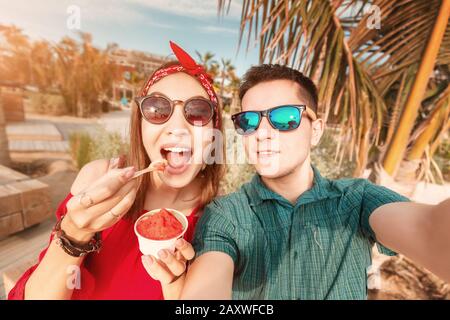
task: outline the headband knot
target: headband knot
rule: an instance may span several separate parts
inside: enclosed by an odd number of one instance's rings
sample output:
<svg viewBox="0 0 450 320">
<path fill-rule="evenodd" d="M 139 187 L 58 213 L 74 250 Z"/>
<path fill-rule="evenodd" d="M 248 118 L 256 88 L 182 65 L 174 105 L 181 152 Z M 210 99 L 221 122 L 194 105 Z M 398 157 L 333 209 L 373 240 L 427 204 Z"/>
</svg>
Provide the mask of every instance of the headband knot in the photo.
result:
<svg viewBox="0 0 450 320">
<path fill-rule="evenodd" d="M 213 82 L 211 77 L 207 73 L 205 69 L 202 65 L 197 64 L 193 58 L 186 52 L 180 47 L 176 44 L 174 42 L 170 41 L 170 45 L 173 52 L 182 66 L 183 66 L 190 75 L 198 77 L 199 75 L 203 74 L 210 82 L 211 83 Z"/>
</svg>

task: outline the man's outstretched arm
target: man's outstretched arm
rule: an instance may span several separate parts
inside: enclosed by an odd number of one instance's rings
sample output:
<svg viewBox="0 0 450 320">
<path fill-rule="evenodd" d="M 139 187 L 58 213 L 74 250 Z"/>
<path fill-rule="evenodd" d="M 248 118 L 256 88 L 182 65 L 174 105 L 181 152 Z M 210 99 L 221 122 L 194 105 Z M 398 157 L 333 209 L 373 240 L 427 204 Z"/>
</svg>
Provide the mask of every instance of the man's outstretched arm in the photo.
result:
<svg viewBox="0 0 450 320">
<path fill-rule="evenodd" d="M 222 252 L 212 251 L 203 254 L 194 260 L 187 273 L 185 282 L 180 299 L 187 300 L 198 300 L 196 299 L 212 300 L 231 299 L 232 295 L 232 288 L 234 265 L 232 258 L 228 255 Z"/>
<path fill-rule="evenodd" d="M 369 219 L 369 223 L 375 234 L 378 242 L 406 256 L 429 270 L 441 278 L 445 281 L 450 282 L 450 198 L 436 205 L 431 205 L 409 202 L 396 202 L 385 204 L 374 210 Z"/>
</svg>

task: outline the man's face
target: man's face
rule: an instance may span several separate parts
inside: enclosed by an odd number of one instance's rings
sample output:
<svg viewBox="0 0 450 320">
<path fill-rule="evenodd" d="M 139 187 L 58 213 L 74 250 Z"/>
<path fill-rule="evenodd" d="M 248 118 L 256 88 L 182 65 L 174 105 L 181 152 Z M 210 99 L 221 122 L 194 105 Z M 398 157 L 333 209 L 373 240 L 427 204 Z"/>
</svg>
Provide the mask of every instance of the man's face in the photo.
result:
<svg viewBox="0 0 450 320">
<path fill-rule="evenodd" d="M 252 164 L 254 164 L 257 171 L 261 176 L 269 178 L 276 178 L 286 176 L 302 165 L 306 159 L 309 159 L 311 145 L 316 145 L 321 134 L 322 126 L 322 120 L 316 120 L 314 123 L 303 111 L 300 125 L 297 129 L 290 131 L 279 131 L 271 127 L 266 117 L 262 118 L 260 125 L 257 131 L 243 138 L 246 154 Z M 286 104 L 306 105 L 308 107 L 307 97 L 302 97 L 299 84 L 289 80 L 274 80 L 258 84 L 247 91 L 242 100 L 242 111 L 249 111 L 253 110 L 260 111 Z"/>
</svg>

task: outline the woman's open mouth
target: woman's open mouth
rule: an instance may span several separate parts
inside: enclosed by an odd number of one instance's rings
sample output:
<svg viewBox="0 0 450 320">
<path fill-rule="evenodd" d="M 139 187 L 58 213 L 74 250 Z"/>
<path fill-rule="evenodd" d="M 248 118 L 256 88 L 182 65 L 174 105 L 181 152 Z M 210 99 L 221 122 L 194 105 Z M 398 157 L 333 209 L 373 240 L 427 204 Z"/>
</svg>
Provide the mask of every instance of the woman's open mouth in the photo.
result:
<svg viewBox="0 0 450 320">
<path fill-rule="evenodd" d="M 192 149 L 188 147 L 180 146 L 163 146 L 160 150 L 162 157 L 168 161 L 168 165 L 165 171 L 170 174 L 180 174 L 184 172 L 188 167 L 190 163 L 192 156 Z"/>
</svg>

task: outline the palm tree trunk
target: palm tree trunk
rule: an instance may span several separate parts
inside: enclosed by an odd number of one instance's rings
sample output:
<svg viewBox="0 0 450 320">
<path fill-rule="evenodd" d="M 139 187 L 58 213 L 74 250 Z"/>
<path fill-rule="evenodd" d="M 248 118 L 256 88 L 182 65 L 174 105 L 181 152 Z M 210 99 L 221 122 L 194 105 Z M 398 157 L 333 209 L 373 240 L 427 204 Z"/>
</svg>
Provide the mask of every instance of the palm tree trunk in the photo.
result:
<svg viewBox="0 0 450 320">
<path fill-rule="evenodd" d="M 9 154 L 9 150 L 7 137 L 6 132 L 6 120 L 4 114 L 3 105 L 1 99 L 0 100 L 0 164 L 2 165 L 9 166 L 11 161 Z"/>
<path fill-rule="evenodd" d="M 430 36 L 417 74 L 411 91 L 408 97 L 407 101 L 399 122 L 399 126 L 389 146 L 383 161 L 383 167 L 388 174 L 394 176 L 404 155 L 413 126 L 430 76 L 434 66 L 435 62 L 445 31 L 450 14 L 450 0 L 443 0 L 439 12 L 436 22 Z"/>
<path fill-rule="evenodd" d="M 446 105 L 444 104 L 438 108 L 432 113 L 430 121 L 427 123 L 427 127 L 423 131 L 416 140 L 409 153 L 407 157 L 408 160 L 416 160 L 421 159 L 424 153 L 426 148 L 429 144 L 438 131 L 442 124 L 445 124 Z"/>
</svg>

